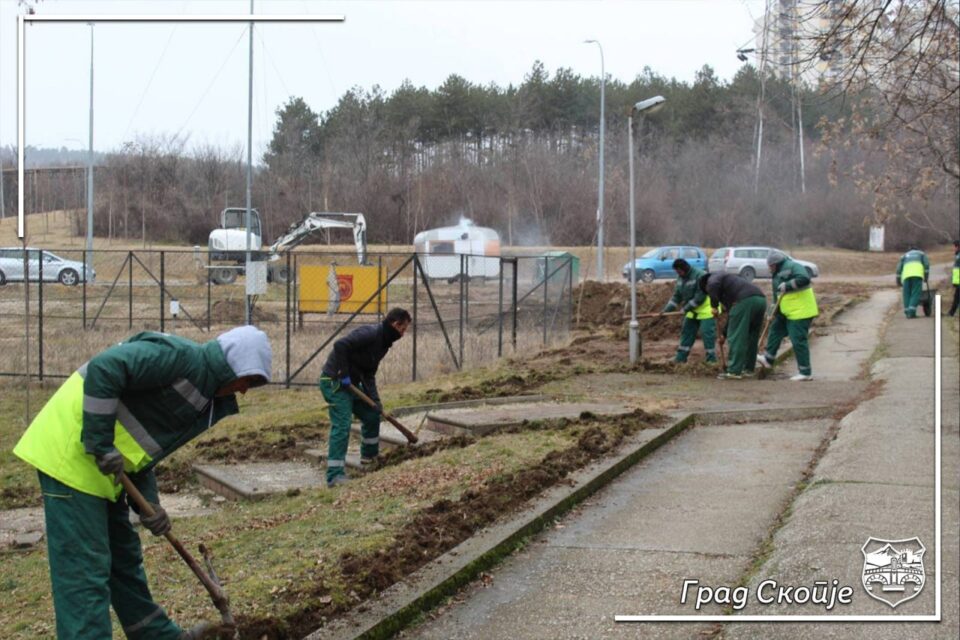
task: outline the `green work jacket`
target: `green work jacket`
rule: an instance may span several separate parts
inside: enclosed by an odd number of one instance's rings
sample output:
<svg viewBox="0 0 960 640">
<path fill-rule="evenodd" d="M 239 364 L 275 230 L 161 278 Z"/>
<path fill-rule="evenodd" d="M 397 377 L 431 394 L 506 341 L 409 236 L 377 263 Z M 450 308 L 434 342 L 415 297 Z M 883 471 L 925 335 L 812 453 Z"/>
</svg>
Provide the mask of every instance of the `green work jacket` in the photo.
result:
<svg viewBox="0 0 960 640">
<path fill-rule="evenodd" d="M 900 258 L 897 269 L 897 278 L 902 281 L 911 278 L 923 278 L 924 280 L 928 279 L 930 266 L 928 258 L 924 252 L 919 250 L 910 250 Z"/>
<path fill-rule="evenodd" d="M 819 312 L 810 277 L 805 267 L 790 259 L 786 259 L 772 279 L 773 297 L 775 305 L 780 295 L 779 289 L 781 284 L 786 283 L 787 289 L 779 303 L 779 310 L 788 320 L 798 320 L 816 317 Z"/>
<path fill-rule="evenodd" d="M 14 449 L 15 454 L 44 473 L 79 491 L 115 501 L 123 489 L 109 477 L 101 474 L 95 463 L 95 456 L 117 449 L 124 456 L 124 467 L 139 486 L 155 487 L 152 469 L 156 463 L 225 417 L 239 412 L 235 396 L 214 397 L 216 391 L 236 378 L 216 340 L 200 344 L 175 336 L 153 332 L 143 332 L 97 355 L 70 376 L 35 418 Z"/>
<path fill-rule="evenodd" d="M 664 312 L 669 312 L 679 308 L 684 312 L 688 318 L 707 319 L 712 317 L 709 301 L 706 295 L 698 286 L 698 279 L 706 273 L 692 265 L 686 277 L 678 276 L 676 280 L 675 288 L 671 298 L 662 310 Z"/>
</svg>

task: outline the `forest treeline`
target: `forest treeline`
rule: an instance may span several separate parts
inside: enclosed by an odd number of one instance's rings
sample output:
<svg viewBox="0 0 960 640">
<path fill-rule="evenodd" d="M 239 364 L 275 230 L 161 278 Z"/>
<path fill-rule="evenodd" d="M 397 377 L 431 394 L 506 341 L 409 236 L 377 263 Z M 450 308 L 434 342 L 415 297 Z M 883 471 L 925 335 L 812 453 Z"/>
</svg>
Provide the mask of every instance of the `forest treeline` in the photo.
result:
<svg viewBox="0 0 960 640">
<path fill-rule="evenodd" d="M 519 86 L 480 85 L 454 74 L 434 90 L 405 83 L 389 94 L 378 87 L 350 89 L 329 111 L 318 111 L 296 96 L 277 110 L 272 139 L 255 170 L 252 203 L 263 214 L 268 241 L 309 211 L 353 211 L 367 215 L 370 243 L 410 244 L 419 230 L 455 223 L 462 215 L 497 230 L 507 244 L 585 245 L 595 242 L 597 210 L 600 80 L 560 69 L 552 74 L 538 61 Z M 680 242 L 717 246 L 733 243 L 816 244 L 865 249 L 868 224 L 881 217 L 863 176 L 884 171 L 894 159 L 835 133 L 824 137 L 821 125 L 851 118 L 851 103 L 807 89 L 799 90 L 772 75 L 765 79 L 763 103 L 758 102 L 761 81 L 754 67 L 745 64 L 730 82 L 723 82 L 705 65 L 690 84 L 665 78 L 647 69 L 630 82 L 606 81 L 605 208 L 607 244 L 627 244 L 628 196 L 627 113 L 635 102 L 658 94 L 667 98 L 662 110 L 634 121 L 638 243 Z M 105 156 L 96 169 L 95 233 L 99 236 L 204 245 L 222 207 L 245 205 L 245 154 L 241 148 L 198 147 L 187 153 L 183 138 L 137 138 Z M 956 182 L 944 178 L 921 199 L 906 193 L 900 207 L 913 216 L 886 216 L 888 248 L 942 242 L 957 232 L 958 195 Z M 42 190 L 47 204 L 27 201 L 27 206 L 52 208 L 51 203 L 75 201 L 77 178 L 48 179 Z M 762 147 L 757 171 L 758 108 L 763 114 Z M 7 206 L 15 205 L 15 186 L 6 179 Z M 797 135 L 803 125 L 803 172 Z M 77 215 L 76 230 L 82 232 L 84 216 Z M 796 101 L 802 105 L 802 123 L 797 118 Z"/>
</svg>

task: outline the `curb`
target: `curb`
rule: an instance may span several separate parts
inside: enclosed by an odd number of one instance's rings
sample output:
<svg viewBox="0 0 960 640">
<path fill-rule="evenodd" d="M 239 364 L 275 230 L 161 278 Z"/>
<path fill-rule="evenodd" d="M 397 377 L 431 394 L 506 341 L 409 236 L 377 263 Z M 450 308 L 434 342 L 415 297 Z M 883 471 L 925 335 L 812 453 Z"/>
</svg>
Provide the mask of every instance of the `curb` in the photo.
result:
<svg viewBox="0 0 960 640">
<path fill-rule="evenodd" d="M 571 486 L 562 484 L 549 489 L 522 512 L 509 521 L 483 530 L 386 590 L 375 600 L 364 603 L 364 610 L 335 621 L 309 634 L 304 640 L 372 640 L 392 637 L 488 569 L 499 563 L 503 558 L 524 545 L 528 538 L 545 529 L 551 522 L 582 502 L 688 428 L 697 425 L 715 425 L 747 420 L 770 421 L 771 410 L 777 411 L 776 420 L 783 419 L 782 411 L 790 412 L 790 419 L 811 419 L 830 416 L 835 409 L 828 406 L 791 407 L 699 412 L 686 415 L 651 438 L 638 442 L 655 429 L 641 430 L 619 453 L 599 460 L 570 475 Z"/>
</svg>

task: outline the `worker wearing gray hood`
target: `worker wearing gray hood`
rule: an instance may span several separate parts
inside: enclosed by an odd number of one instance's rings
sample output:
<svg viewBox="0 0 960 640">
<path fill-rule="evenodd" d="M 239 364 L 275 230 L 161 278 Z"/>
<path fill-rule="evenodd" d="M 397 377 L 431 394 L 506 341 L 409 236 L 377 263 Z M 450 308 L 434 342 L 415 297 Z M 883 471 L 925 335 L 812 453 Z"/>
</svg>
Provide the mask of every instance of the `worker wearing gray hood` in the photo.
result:
<svg viewBox="0 0 960 640">
<path fill-rule="evenodd" d="M 182 631 L 151 598 L 143 566 L 140 540 L 129 519 L 128 507 L 136 508 L 119 483 L 118 475 L 124 472 L 153 506 L 156 515 L 142 517 L 140 522 L 156 536 L 171 530 L 170 518 L 160 506 L 154 465 L 225 417 L 239 412 L 235 394 L 270 382 L 272 353 L 267 335 L 253 326 L 238 327 L 202 344 L 164 333 L 142 332 L 98 354 L 69 377 L 37 415 L 16 446 L 13 453 L 37 469 L 44 502 L 48 551 L 58 638 L 112 638 L 111 602 L 127 638 L 195 638 L 201 630 Z"/>
</svg>

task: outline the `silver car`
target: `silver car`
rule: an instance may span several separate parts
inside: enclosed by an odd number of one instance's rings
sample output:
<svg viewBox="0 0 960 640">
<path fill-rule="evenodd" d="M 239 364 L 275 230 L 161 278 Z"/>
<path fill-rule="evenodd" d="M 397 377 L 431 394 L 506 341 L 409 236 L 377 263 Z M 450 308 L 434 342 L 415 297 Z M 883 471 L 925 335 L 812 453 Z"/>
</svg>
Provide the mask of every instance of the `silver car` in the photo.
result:
<svg viewBox="0 0 960 640">
<path fill-rule="evenodd" d="M 725 247 L 715 250 L 709 260 L 708 267 L 710 273 L 730 273 L 739 275 L 747 280 L 752 280 L 756 278 L 772 278 L 766 260 L 771 251 L 776 250 L 770 247 L 746 246 L 744 247 Z M 804 267 L 811 278 L 820 276 L 819 267 L 814 263 L 794 258 L 783 252 L 792 260 Z"/>
<path fill-rule="evenodd" d="M 39 281 L 41 260 L 42 255 L 42 275 L 44 281 L 57 282 L 67 286 L 74 286 L 83 281 L 88 271 L 83 262 L 65 259 L 48 251 L 28 247 L 26 251 L 28 256 L 27 265 L 30 282 Z M 19 247 L 0 248 L 0 287 L 8 282 L 24 282 L 24 249 Z M 95 278 L 95 271 L 90 267 L 87 282 L 93 282 Z"/>
</svg>

